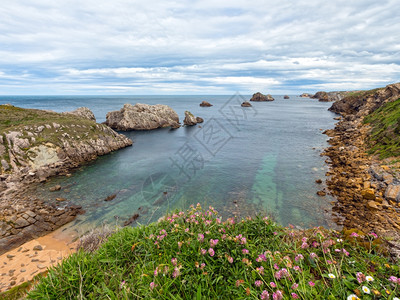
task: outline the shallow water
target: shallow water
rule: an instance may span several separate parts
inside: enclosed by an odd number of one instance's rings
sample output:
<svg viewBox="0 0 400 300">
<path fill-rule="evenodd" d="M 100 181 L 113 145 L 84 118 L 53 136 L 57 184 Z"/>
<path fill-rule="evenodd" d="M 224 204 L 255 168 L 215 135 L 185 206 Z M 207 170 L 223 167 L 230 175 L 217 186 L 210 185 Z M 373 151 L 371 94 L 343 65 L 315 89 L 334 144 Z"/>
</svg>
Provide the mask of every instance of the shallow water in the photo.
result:
<svg viewBox="0 0 400 300">
<path fill-rule="evenodd" d="M 213 205 L 225 217 L 236 215 L 241 217 L 267 212 L 273 215 L 278 222 L 285 225 L 289 223 L 303 227 L 321 226 L 334 227 L 330 217 L 332 197 L 318 197 L 315 193 L 324 186 L 315 183 L 315 179 L 324 178 L 327 167 L 320 154 L 327 145 L 327 137 L 322 134 L 322 129 L 332 128 L 334 114 L 326 110 L 331 104 L 293 96 L 288 101 L 277 95 L 274 102 L 253 103 L 253 108 L 241 108 L 239 103 L 243 101 L 240 95 L 228 96 L 151 96 L 99 97 L 81 96 L 61 97 L 0 97 L 1 103 L 9 102 L 17 106 L 63 111 L 72 110 L 80 106 L 88 106 L 95 114 L 98 122 L 104 121 L 106 112 L 119 109 L 126 103 L 167 104 L 177 111 L 182 121 L 185 109 L 205 119 L 201 127 L 184 127 L 176 130 L 164 129 L 149 131 L 124 133 L 134 141 L 134 145 L 105 156 L 74 171 L 71 177 L 58 177 L 38 186 L 37 192 L 40 197 L 59 206 L 69 203 L 81 204 L 87 212 L 70 225 L 70 229 L 82 232 L 104 223 L 120 225 L 136 212 L 140 214 L 138 222 L 144 224 L 156 220 L 168 211 L 187 208 L 191 204 Z M 63 188 L 58 192 L 49 192 L 49 188 L 59 183 Z M 202 99 L 211 102 L 213 107 L 198 107 Z M 55 197 L 68 198 L 67 202 L 56 203 Z M 115 200 L 105 202 L 105 197 L 116 194 Z"/>
</svg>

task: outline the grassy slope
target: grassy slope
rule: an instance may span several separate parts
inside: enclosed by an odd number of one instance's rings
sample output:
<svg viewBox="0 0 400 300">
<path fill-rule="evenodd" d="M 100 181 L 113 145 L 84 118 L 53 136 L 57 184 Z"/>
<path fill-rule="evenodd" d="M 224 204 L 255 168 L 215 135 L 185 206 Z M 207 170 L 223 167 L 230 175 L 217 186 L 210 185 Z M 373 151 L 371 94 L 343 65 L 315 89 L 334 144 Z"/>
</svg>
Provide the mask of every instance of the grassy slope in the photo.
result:
<svg viewBox="0 0 400 300">
<path fill-rule="evenodd" d="M 126 228 L 113 235 L 98 251 L 91 253 L 80 251 L 66 260 L 59 266 L 50 270 L 46 278 L 42 278 L 27 298 L 32 299 L 261 299 L 267 299 L 265 294 L 274 295 L 279 298 L 278 292 L 282 293 L 284 299 L 345 299 L 352 294 L 357 294 L 364 299 L 373 299 L 372 295 L 380 295 L 379 299 L 392 299 L 395 295 L 399 296 L 399 266 L 391 263 L 375 251 L 374 245 L 378 245 L 382 242 L 371 235 L 357 236 L 353 230 L 342 233 L 320 229 L 301 231 L 281 227 L 265 218 L 256 218 L 235 222 L 231 219 L 221 223 L 212 208 L 208 212 L 197 207 L 185 213 L 177 213 L 160 222 L 137 228 Z M 373 280 L 367 281 L 366 275 L 372 276 Z"/>
<path fill-rule="evenodd" d="M 377 110 L 365 117 L 364 122 L 370 124 L 372 128 L 371 134 L 369 142 L 371 147 L 369 151 L 372 154 L 378 154 L 382 158 L 395 157 L 400 156 L 400 99 L 394 102 L 385 104 Z"/>
</svg>

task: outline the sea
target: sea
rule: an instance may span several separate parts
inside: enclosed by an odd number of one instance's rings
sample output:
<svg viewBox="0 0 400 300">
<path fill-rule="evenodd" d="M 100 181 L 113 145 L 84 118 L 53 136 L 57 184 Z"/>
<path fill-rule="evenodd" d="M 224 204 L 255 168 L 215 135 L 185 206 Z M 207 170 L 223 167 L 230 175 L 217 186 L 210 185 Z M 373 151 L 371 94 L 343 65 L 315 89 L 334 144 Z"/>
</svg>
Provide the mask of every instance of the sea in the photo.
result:
<svg viewBox="0 0 400 300">
<path fill-rule="evenodd" d="M 231 95 L 181 96 L 0 96 L 0 103 L 10 103 L 18 107 L 52 110 L 59 112 L 70 111 L 83 106 L 92 110 L 98 123 L 105 122 L 107 112 L 121 109 L 125 103 L 167 104 L 177 112 L 182 123 L 186 110 L 204 119 L 204 123 L 174 130 L 167 128 L 148 131 L 120 132 L 134 141 L 133 146 L 122 149 L 101 157 L 72 171 L 70 177 L 63 176 L 55 177 L 34 187 L 32 194 L 61 209 L 70 204 L 81 205 L 86 212 L 68 225 L 67 229 L 81 234 L 105 224 L 112 226 L 123 226 L 129 223 L 129 219 L 136 220 L 127 226 L 135 226 L 156 221 L 167 213 L 188 208 L 199 203 L 204 207 L 212 206 L 225 218 L 236 216 L 242 218 L 265 214 L 284 226 L 291 224 L 303 228 L 319 226 L 335 228 L 332 218 L 332 196 L 319 197 L 316 192 L 327 187 L 323 184 L 316 184 L 317 179 L 324 180 L 328 167 L 321 153 L 328 146 L 327 137 L 321 132 L 334 126 L 334 114 L 328 111 L 331 104 L 296 96 L 286 99 L 281 95 L 274 95 L 275 102 L 252 102 L 252 107 L 244 108 L 239 105 L 252 96 L 237 94 Z M 199 107 L 202 100 L 210 102 L 213 107 Z M 61 191 L 50 192 L 50 187 L 61 185 Z M 68 200 L 60 202 L 55 198 L 64 198 Z M 114 199 L 105 202 L 107 197 Z"/>
</svg>

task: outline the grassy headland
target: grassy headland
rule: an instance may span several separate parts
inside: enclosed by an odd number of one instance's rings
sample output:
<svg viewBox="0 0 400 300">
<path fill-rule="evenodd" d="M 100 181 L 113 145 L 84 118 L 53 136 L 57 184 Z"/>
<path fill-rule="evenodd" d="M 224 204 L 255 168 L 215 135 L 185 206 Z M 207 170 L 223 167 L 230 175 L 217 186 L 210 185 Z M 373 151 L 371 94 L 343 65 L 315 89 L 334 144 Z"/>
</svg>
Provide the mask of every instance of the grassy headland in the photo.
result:
<svg viewBox="0 0 400 300">
<path fill-rule="evenodd" d="M 359 299 L 392 299 L 400 293 L 399 265 L 394 264 L 382 256 L 382 240 L 373 233 L 364 233 L 354 230 L 341 233 L 318 228 L 301 231 L 277 225 L 268 218 L 255 217 L 244 220 L 227 219 L 224 223 L 213 208 L 206 211 L 197 206 L 186 212 L 177 212 L 166 217 L 162 221 L 145 226 L 121 229 L 95 252 L 85 252 L 81 250 L 50 271 L 28 295 L 29 299 L 258 299 Z"/>
</svg>

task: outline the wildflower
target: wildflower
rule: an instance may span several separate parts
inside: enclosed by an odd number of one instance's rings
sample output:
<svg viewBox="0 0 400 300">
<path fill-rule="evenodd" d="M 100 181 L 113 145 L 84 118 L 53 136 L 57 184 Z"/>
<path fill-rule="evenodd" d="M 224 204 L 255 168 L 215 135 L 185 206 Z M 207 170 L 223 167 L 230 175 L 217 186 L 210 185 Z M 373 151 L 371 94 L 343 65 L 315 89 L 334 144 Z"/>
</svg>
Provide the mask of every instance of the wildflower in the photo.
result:
<svg viewBox="0 0 400 300">
<path fill-rule="evenodd" d="M 159 269 L 157 266 L 156 269 L 154 271 L 154 276 L 157 276 L 159 271 Z"/>
<path fill-rule="evenodd" d="M 317 253 L 316 255 L 313 251 L 310 255 L 310 258 L 314 259 L 318 258 Z"/>
<path fill-rule="evenodd" d="M 299 260 L 303 260 L 304 258 L 302 254 L 298 254 L 297 256 L 296 254 L 295 261 L 298 262 Z"/>
<path fill-rule="evenodd" d="M 213 257 L 215 253 L 213 248 L 209 248 L 208 251 L 209 255 L 212 257 Z"/>
<path fill-rule="evenodd" d="M 230 256 L 227 257 L 229 263 L 233 264 L 231 263 L 233 263 L 233 258 Z"/>
<path fill-rule="evenodd" d="M 309 281 L 308 283 L 310 287 L 314 287 L 315 285 L 315 283 L 313 281 Z"/>
<path fill-rule="evenodd" d="M 354 294 L 352 294 L 348 296 L 347 299 L 348 300 L 356 300 L 361 299 Z"/>
<path fill-rule="evenodd" d="M 121 289 L 125 286 L 126 282 L 124 281 L 122 281 L 120 285 L 120 289 Z"/>
<path fill-rule="evenodd" d="M 150 288 L 152 291 L 155 287 L 156 286 L 154 282 L 151 282 L 150 284 Z"/>
<path fill-rule="evenodd" d="M 171 261 L 171 262 L 175 267 L 177 264 L 177 258 L 172 258 Z"/>
<path fill-rule="evenodd" d="M 207 250 L 203 249 L 200 250 L 202 255 L 205 255 L 207 252 Z"/>
<path fill-rule="evenodd" d="M 364 274 L 360 272 L 358 272 L 357 271 L 356 276 L 358 283 L 361 283 L 366 280 L 366 278 Z"/>
<path fill-rule="evenodd" d="M 339 243 L 343 242 L 343 239 L 337 239 L 338 244 Z"/>
<path fill-rule="evenodd" d="M 274 236 L 275 235 L 279 234 L 277 232 L 273 232 Z"/>
<path fill-rule="evenodd" d="M 199 233 L 198 236 L 198 240 L 199 242 L 203 242 L 204 240 L 204 234 Z"/>
<path fill-rule="evenodd" d="M 205 263 L 202 263 L 200 266 L 200 268 L 201 270 L 205 268 Z"/>
<path fill-rule="evenodd" d="M 256 280 L 254 284 L 255 284 L 255 286 L 259 287 L 264 284 L 263 283 L 261 280 L 260 280 Z"/>
<path fill-rule="evenodd" d="M 175 278 L 179 276 L 180 274 L 179 268 L 175 267 L 173 272 L 172 277 Z"/>
<path fill-rule="evenodd" d="M 199 268 L 199 264 L 196 260 L 195 265 L 196 266 L 194 267 Z"/>
<path fill-rule="evenodd" d="M 368 287 L 364 286 L 362 286 L 362 289 L 365 294 L 370 294 L 370 289 Z"/>
<path fill-rule="evenodd" d="M 366 276 L 366 280 L 369 282 L 375 281 L 373 280 L 375 279 L 371 276 Z"/>
<path fill-rule="evenodd" d="M 216 246 L 218 244 L 219 240 L 217 239 L 212 240 L 214 239 L 210 239 L 209 243 L 210 241 L 210 246 L 211 248 Z"/>
<path fill-rule="evenodd" d="M 276 270 L 279 270 L 279 267 L 275 262 L 274 267 Z"/>
<path fill-rule="evenodd" d="M 398 278 L 394 276 L 390 276 L 389 281 L 393 282 L 394 283 L 398 283 Z"/>
<path fill-rule="evenodd" d="M 394 297 L 393 300 L 400 300 L 398 297 Z"/>
<path fill-rule="evenodd" d="M 349 235 L 352 237 L 359 237 L 359 235 L 355 232 L 353 232 Z"/>
<path fill-rule="evenodd" d="M 349 252 L 347 251 L 343 248 L 342 250 L 345 255 L 348 256 L 349 256 Z"/>
<path fill-rule="evenodd" d="M 260 254 L 257 258 L 256 260 L 257 262 L 266 261 L 266 256 L 264 254 Z"/>
<path fill-rule="evenodd" d="M 309 245 L 305 242 L 303 242 L 301 246 L 302 249 L 305 249 L 309 247 Z"/>
<path fill-rule="evenodd" d="M 270 282 L 270 286 L 273 288 L 276 288 L 276 284 L 274 282 Z"/>
<path fill-rule="evenodd" d="M 244 283 L 244 280 L 240 279 L 238 280 L 237 280 L 235 284 L 237 288 L 238 287 L 243 283 Z"/>
<path fill-rule="evenodd" d="M 283 299 L 283 296 L 281 291 L 279 290 L 273 293 L 273 300 L 279 300 Z"/>
<path fill-rule="evenodd" d="M 299 299 L 299 296 L 295 293 L 291 293 L 292 298 L 295 299 Z"/>
<path fill-rule="evenodd" d="M 336 277 L 334 274 L 330 273 L 328 275 L 329 278 L 333 279 L 337 278 Z"/>
<path fill-rule="evenodd" d="M 179 241 L 181 242 L 178 242 L 178 247 L 180 250 L 181 246 L 182 248 L 183 242 Z"/>
<path fill-rule="evenodd" d="M 297 289 L 299 285 L 296 283 L 295 283 L 290 287 L 294 290 Z"/>
<path fill-rule="evenodd" d="M 248 254 L 249 252 L 250 251 L 246 249 L 242 249 L 242 253 L 244 254 Z"/>
<path fill-rule="evenodd" d="M 317 242 L 315 241 L 312 243 L 312 247 L 316 248 L 320 246 L 321 245 Z"/>
<path fill-rule="evenodd" d="M 292 268 L 296 271 L 301 272 L 301 268 L 299 266 L 295 266 Z"/>
<path fill-rule="evenodd" d="M 264 275 L 264 267 L 262 266 L 258 268 L 257 266 L 256 270 L 259 274 Z"/>
<path fill-rule="evenodd" d="M 378 238 L 378 235 L 376 233 L 372 232 L 370 233 L 369 234 L 369 235 L 375 237 L 373 238 Z"/>
<path fill-rule="evenodd" d="M 269 294 L 267 290 L 265 290 L 261 293 L 260 298 L 262 300 L 268 300 L 269 298 Z"/>
<path fill-rule="evenodd" d="M 185 228 L 185 232 L 189 232 L 189 228 Z"/>
</svg>

